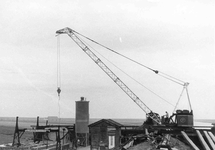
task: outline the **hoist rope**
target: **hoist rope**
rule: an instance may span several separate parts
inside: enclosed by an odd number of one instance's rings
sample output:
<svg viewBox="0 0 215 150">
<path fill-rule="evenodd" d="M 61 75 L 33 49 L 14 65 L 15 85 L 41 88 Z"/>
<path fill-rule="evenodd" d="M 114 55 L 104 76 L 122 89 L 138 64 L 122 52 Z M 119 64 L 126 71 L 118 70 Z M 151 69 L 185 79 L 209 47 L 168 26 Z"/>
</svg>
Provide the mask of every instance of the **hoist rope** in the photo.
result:
<svg viewBox="0 0 215 150">
<path fill-rule="evenodd" d="M 105 46 L 87 37 L 73 30 L 70 32 L 73 32 L 79 35 L 96 44 L 112 52 L 129 60 L 137 64 L 150 70 L 164 78 L 176 83 L 183 86 L 183 89 L 180 95 L 177 103 L 175 107 L 176 108 L 179 102 L 179 100 L 180 100 L 185 89 L 186 89 L 187 93 L 187 95 L 189 102 L 190 103 L 187 87 L 188 83 L 184 82 L 183 81 L 166 74 L 157 70 L 151 68 L 136 61 L 124 55 L 117 52 L 112 49 Z M 136 80 L 130 76 L 122 70 L 107 59 L 103 56 L 98 52 L 98 51 L 94 50 L 98 53 L 104 58 L 126 75 L 142 86 L 146 89 L 168 103 L 169 104 L 173 106 L 173 105 L 155 93 L 151 90 L 146 87 Z M 62 32 L 57 32 L 60 33 Z M 59 98 L 60 100 L 60 95 Z M 190 106 L 191 108 L 191 103 Z M 59 74 L 58 76 L 60 76 Z"/>
<path fill-rule="evenodd" d="M 61 118 L 60 120 L 61 117 L 60 113 L 61 115 L 60 110 L 60 96 L 58 96 L 58 118 L 59 120 L 58 120 L 60 124 L 60 122 Z"/>
<path fill-rule="evenodd" d="M 61 119 L 60 118 L 60 113 L 61 115 L 60 110 L 60 99 L 61 85 L 61 77 L 60 62 L 60 36 L 58 36 L 57 39 L 57 86 L 58 100 L 58 114 L 59 124 Z"/>
<path fill-rule="evenodd" d="M 82 39 L 82 42 L 86 44 L 84 45 L 86 45 L 96 52 L 107 61 L 110 63 L 119 70 L 134 81 L 143 87 L 156 96 L 167 103 L 174 107 L 175 106 L 168 101 L 157 94 L 150 89 L 145 86 L 141 83 L 132 77 L 128 74 L 113 63 L 100 53 L 88 44 Z M 79 38 L 81 39 L 80 36 Z"/>
<path fill-rule="evenodd" d="M 105 46 L 85 36 L 73 30 L 73 32 L 74 32 L 85 38 L 94 43 L 96 43 L 96 44 L 101 46 L 102 47 L 103 47 L 108 50 L 127 59 L 137 64 L 150 70 L 157 74 L 158 74 L 163 77 L 171 81 L 181 85 L 184 85 L 185 82 L 171 76 L 163 73 L 157 70 L 151 68 L 136 61 L 120 53 L 119 53 L 112 49 L 107 47 L 108 46 Z M 162 74 L 164 75 L 161 75 Z M 181 82 L 183 83 L 180 83 Z"/>
<path fill-rule="evenodd" d="M 57 87 L 60 87 L 61 85 L 61 76 L 60 63 L 60 36 L 58 36 L 57 39 Z"/>
</svg>

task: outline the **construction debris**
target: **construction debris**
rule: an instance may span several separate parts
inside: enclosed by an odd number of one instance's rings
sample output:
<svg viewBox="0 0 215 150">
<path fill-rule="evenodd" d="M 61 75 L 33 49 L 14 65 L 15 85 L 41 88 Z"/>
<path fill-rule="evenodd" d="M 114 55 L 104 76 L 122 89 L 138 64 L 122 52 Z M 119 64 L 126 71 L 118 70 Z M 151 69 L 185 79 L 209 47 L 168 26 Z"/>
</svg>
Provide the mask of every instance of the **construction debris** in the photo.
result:
<svg viewBox="0 0 215 150">
<path fill-rule="evenodd" d="M 168 135 L 160 136 L 161 135 L 154 137 L 152 137 L 152 136 L 146 140 L 146 141 L 139 144 L 135 145 L 132 147 L 128 148 L 128 150 L 155 150 L 159 149 L 163 148 L 161 149 L 172 150 L 192 150 L 192 148 L 188 145 L 187 145 L 181 141 Z"/>
</svg>

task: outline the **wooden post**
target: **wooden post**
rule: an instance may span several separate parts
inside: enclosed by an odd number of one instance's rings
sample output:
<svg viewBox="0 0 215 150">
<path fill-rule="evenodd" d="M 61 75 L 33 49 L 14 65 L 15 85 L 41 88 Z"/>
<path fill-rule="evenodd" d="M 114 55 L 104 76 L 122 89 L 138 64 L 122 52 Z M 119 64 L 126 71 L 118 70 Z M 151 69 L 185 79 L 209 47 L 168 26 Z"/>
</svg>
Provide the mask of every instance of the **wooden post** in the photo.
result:
<svg viewBox="0 0 215 150">
<path fill-rule="evenodd" d="M 16 117 L 16 122 L 14 134 L 12 146 L 18 145 L 17 146 L 18 148 L 21 144 L 20 141 L 21 137 L 25 131 L 26 129 L 27 128 L 23 129 L 19 129 L 18 124 L 18 117 Z"/>
<path fill-rule="evenodd" d="M 18 145 L 16 146 L 20 146 L 19 131 L 18 124 L 18 117 L 17 115 L 16 119 L 15 132 L 14 130 L 13 142 L 12 146 L 14 146 L 16 144 Z M 16 142 L 17 139 L 17 144 Z"/>
</svg>

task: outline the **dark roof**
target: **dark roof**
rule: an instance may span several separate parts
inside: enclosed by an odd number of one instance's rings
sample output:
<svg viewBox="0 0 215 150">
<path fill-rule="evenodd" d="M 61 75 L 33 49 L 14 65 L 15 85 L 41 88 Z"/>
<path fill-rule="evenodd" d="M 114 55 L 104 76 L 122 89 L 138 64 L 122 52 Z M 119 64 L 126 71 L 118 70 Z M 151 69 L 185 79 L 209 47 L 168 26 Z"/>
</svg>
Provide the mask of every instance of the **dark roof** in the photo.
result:
<svg viewBox="0 0 215 150">
<path fill-rule="evenodd" d="M 111 126 L 119 127 L 123 126 L 123 125 L 111 119 L 102 119 L 89 125 L 87 126 L 90 127 L 96 126 L 104 122 Z"/>
</svg>

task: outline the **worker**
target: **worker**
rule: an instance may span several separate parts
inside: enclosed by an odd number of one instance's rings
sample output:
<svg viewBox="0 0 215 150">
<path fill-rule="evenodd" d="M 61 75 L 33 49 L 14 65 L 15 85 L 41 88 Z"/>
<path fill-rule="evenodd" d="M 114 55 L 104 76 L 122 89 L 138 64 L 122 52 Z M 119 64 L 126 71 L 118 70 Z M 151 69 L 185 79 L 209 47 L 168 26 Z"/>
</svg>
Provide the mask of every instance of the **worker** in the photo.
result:
<svg viewBox="0 0 215 150">
<path fill-rule="evenodd" d="M 167 111 L 164 113 L 166 113 L 165 118 L 165 122 L 168 123 L 169 115 Z"/>
<path fill-rule="evenodd" d="M 166 112 L 166 118 L 169 118 L 169 115 L 167 111 Z"/>
</svg>

